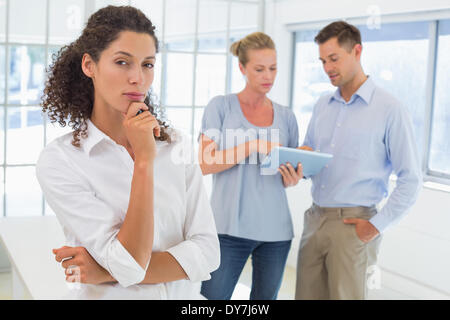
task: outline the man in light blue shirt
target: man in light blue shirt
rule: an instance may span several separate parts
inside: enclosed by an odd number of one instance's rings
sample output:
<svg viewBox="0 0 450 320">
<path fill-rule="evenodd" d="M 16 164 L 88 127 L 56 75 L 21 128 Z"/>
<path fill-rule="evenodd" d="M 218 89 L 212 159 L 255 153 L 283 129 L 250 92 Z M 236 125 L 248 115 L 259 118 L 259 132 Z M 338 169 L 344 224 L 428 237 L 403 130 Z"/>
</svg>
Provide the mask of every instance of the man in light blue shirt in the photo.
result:
<svg viewBox="0 0 450 320">
<path fill-rule="evenodd" d="M 375 264 L 383 232 L 402 217 L 415 202 L 422 183 L 421 169 L 411 119 L 405 107 L 391 95 L 377 86 L 370 77 L 364 74 L 360 61 L 362 49 L 360 31 L 346 22 L 338 21 L 327 26 L 319 32 L 315 39 L 319 46 L 320 60 L 333 85 L 339 87 L 334 94 L 321 97 L 315 107 L 309 125 L 304 144 L 317 151 L 334 154 L 333 159 L 321 172 L 312 178 L 312 188 L 313 206 L 305 212 L 305 220 L 298 261 L 296 299 L 365 299 L 367 295 L 367 284 L 368 268 Z M 392 172 L 397 176 L 396 186 L 382 209 L 377 212 L 376 205 L 388 195 L 389 178 Z"/>
</svg>

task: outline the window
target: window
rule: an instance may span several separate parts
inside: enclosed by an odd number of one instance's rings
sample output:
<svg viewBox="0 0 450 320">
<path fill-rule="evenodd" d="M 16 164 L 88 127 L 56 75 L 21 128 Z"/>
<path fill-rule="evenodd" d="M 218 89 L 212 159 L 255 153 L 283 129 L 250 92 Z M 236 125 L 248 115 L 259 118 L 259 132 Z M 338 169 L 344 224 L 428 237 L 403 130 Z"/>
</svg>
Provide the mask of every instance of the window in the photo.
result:
<svg viewBox="0 0 450 320">
<path fill-rule="evenodd" d="M 168 106 L 175 106 L 179 105 L 184 106 L 192 105 L 192 99 L 194 63 L 192 54 L 180 53 L 167 53 L 166 58 L 167 67 L 165 67 L 167 74 L 167 78 L 165 88 L 165 93 L 163 99 L 163 103 Z"/>
<path fill-rule="evenodd" d="M 448 73 L 450 69 L 450 65 L 447 57 L 450 46 L 450 21 L 424 21 L 385 23 L 379 29 L 370 28 L 365 25 L 357 25 L 361 32 L 363 44 L 363 52 L 361 61 L 364 71 L 374 79 L 375 83 L 397 97 L 408 109 L 412 117 L 418 149 L 421 155 L 429 154 L 426 176 L 432 181 L 432 176 L 444 176 L 450 179 L 450 145 L 447 138 L 450 134 L 450 112 L 448 106 L 450 101 Z M 303 140 L 311 115 L 313 106 L 321 95 L 335 91 L 324 71 L 319 60 L 318 46 L 314 42 L 314 38 L 319 29 L 310 30 L 306 29 L 295 33 L 295 65 L 292 104 L 295 113 L 299 122 L 301 141 Z M 434 55 L 430 52 L 430 40 L 435 36 L 429 31 L 432 24 L 438 24 L 437 59 L 435 71 L 435 89 L 428 86 L 427 77 L 429 66 L 433 64 Z M 428 98 L 430 87 L 433 91 L 434 102 L 432 120 L 428 110 Z M 428 121 L 431 121 L 431 144 L 426 144 Z"/>
<path fill-rule="evenodd" d="M 52 57 L 62 46 L 70 43 L 80 35 L 89 15 L 99 9 L 108 5 L 132 5 L 142 10 L 156 26 L 156 34 L 160 42 L 160 51 L 157 55 L 154 84 L 151 89 L 156 99 L 165 109 L 170 123 L 192 137 L 193 144 L 199 130 L 204 108 L 213 96 L 230 92 L 231 88 L 236 91 L 243 89 L 243 79 L 238 73 L 237 63 L 227 50 L 231 42 L 258 29 L 258 1 L 220 0 L 10 0 L 0 0 L 0 216 L 24 216 L 53 214 L 44 199 L 35 175 L 35 164 L 42 148 L 57 137 L 72 130 L 51 123 L 41 111 L 40 100 L 45 81 L 45 69 L 52 61 Z"/>
<path fill-rule="evenodd" d="M 41 96 L 44 85 L 45 75 L 44 77 L 46 59 L 45 52 L 45 46 L 19 45 L 10 45 L 8 51 L 9 57 L 8 88 L 7 103 L 10 105 L 27 105 L 38 104 Z"/>
<path fill-rule="evenodd" d="M 85 4 L 85 0 L 54 0 L 50 2 L 49 11 L 49 29 L 49 43 L 56 45 L 64 45 L 69 43 L 80 35 L 84 24 Z"/>
<path fill-rule="evenodd" d="M 46 19 L 41 19 L 46 16 L 47 0 L 41 0 L 32 1 L 22 0 L 14 0 L 12 1 L 6 1 L 9 6 L 9 11 L 7 14 L 8 28 L 9 32 L 8 36 L 10 42 L 16 43 L 39 44 L 45 44 L 46 26 Z M 25 21 L 34 22 L 32 23 L 22 23 Z M 27 11 L 23 9 L 27 7 Z M 15 18 L 13 17 L 21 17 L 19 18 Z"/>
<path fill-rule="evenodd" d="M 226 55 L 216 55 L 198 54 L 197 59 L 196 73 L 199 77 L 196 77 L 195 106 L 205 106 L 215 96 L 225 93 L 226 71 Z"/>
<path fill-rule="evenodd" d="M 0 0 L 0 21 L 3 23 L 0 23 L 0 42 L 5 42 L 6 39 L 5 34 L 5 23 L 4 23 L 6 20 L 6 0 Z"/>
<path fill-rule="evenodd" d="M 450 61 L 448 57 L 450 50 L 450 20 L 439 21 L 438 28 L 438 44 L 436 68 L 435 88 L 434 95 L 434 103 L 431 136 L 431 143 L 429 157 L 429 169 L 435 174 L 442 177 L 450 178 L 450 90 L 450 79 L 449 75 L 450 69 Z"/>
<path fill-rule="evenodd" d="M 1 189 L 1 212 L 10 216 L 37 215 L 42 215 L 43 199 L 34 171 L 34 166 L 38 155 L 44 144 L 44 121 L 40 110 L 38 106 L 45 79 L 45 67 L 47 62 L 46 51 L 46 23 L 45 19 L 35 17 L 46 17 L 47 1 L 43 0 L 33 1 L 19 0 L 15 1 L 0 1 L 0 12 L 2 24 L 0 28 L 0 110 L 1 132 L 0 137 Z M 23 23 L 23 21 L 33 21 L 33 23 Z M 22 10 L 25 6 L 29 10 Z"/>
<path fill-rule="evenodd" d="M 161 103 L 166 108 L 169 122 L 189 135 L 194 146 L 200 127 L 204 108 L 214 96 L 242 90 L 245 84 L 239 70 L 236 58 L 231 56 L 229 49 L 232 42 L 258 29 L 258 2 L 240 1 L 202 0 L 171 0 L 166 2 L 164 12 L 164 23 L 165 28 L 163 39 L 162 58 L 163 90 L 161 94 Z"/>
<path fill-rule="evenodd" d="M 34 164 L 37 160 L 40 153 L 44 145 L 44 130 L 42 114 L 39 107 L 10 107 L 9 105 L 7 112 L 7 119 L 6 154 L 6 163 L 9 165 L 25 165 Z"/>
<path fill-rule="evenodd" d="M 335 90 L 322 68 L 322 64 L 319 59 L 318 48 L 314 41 L 314 37 L 318 32 L 318 30 L 310 30 L 296 33 L 295 60 L 295 74 L 293 86 L 293 100 L 291 105 L 299 123 L 299 143 L 301 144 L 306 136 L 307 126 L 312 115 L 313 107 L 320 96 Z"/>
<path fill-rule="evenodd" d="M 425 105 L 426 101 L 426 83 L 427 63 L 429 40 L 428 28 L 430 23 L 424 22 L 385 24 L 379 29 L 369 29 L 365 26 L 358 26 L 361 31 L 363 42 L 362 64 L 366 73 L 373 77 L 375 83 L 392 94 L 406 106 L 412 116 L 419 152 L 423 155 Z"/>
<path fill-rule="evenodd" d="M 4 104 L 5 100 L 5 82 L 6 78 L 5 65 L 6 47 L 5 46 L 0 44 L 0 104 Z"/>
</svg>

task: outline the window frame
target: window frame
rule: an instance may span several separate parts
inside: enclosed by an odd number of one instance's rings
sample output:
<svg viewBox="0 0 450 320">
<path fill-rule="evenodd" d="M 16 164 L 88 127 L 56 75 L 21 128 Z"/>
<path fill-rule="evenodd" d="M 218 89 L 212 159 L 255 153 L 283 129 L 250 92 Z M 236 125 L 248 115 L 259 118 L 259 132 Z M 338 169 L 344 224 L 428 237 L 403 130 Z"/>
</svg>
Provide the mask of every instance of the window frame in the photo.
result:
<svg viewBox="0 0 450 320">
<path fill-rule="evenodd" d="M 36 107 L 36 104 L 28 104 L 24 105 L 15 103 L 8 103 L 9 87 L 9 81 L 8 81 L 10 70 L 10 47 L 15 46 L 41 47 L 45 48 L 45 66 L 48 66 L 49 60 L 48 54 L 49 52 L 49 18 L 50 1 L 46 0 L 45 17 L 46 21 L 45 26 L 45 43 L 9 42 L 10 2 L 12 0 L 5 0 L 5 38 L 4 42 L 0 42 L 0 44 L 4 46 L 5 65 L 4 66 L 5 73 L 4 86 L 4 100 L 0 105 L 0 107 L 3 111 L 3 126 L 4 130 L 3 143 L 3 162 L 0 167 L 3 172 L 3 181 L 1 181 L 3 188 L 3 206 L 0 210 L 3 212 L 2 216 L 6 217 L 7 205 L 7 194 L 6 190 L 7 180 L 7 169 L 15 167 L 35 167 L 35 163 L 11 164 L 7 164 L 8 121 L 8 111 L 10 107 L 16 107 L 31 108 Z M 43 148 L 47 143 L 47 128 L 48 120 L 44 115 L 43 120 Z M 41 209 L 42 215 L 45 215 L 45 202 L 44 197 L 42 194 Z"/>
<path fill-rule="evenodd" d="M 231 93 L 232 69 L 232 55 L 228 49 L 231 44 L 230 40 L 231 36 L 231 5 L 242 3 L 254 5 L 258 12 L 258 20 L 257 31 L 264 29 L 264 16 L 263 11 L 265 8 L 265 0 L 223 0 L 227 5 L 226 46 L 225 52 L 211 52 L 199 50 L 198 46 L 199 34 L 199 22 L 200 2 L 203 0 L 196 0 L 195 32 L 194 37 L 194 51 L 188 51 L 168 49 L 165 43 L 166 4 L 163 0 L 163 12 L 161 44 L 160 52 L 162 60 L 161 79 L 161 90 L 159 93 L 160 104 L 164 109 L 185 108 L 191 108 L 192 113 L 190 130 L 191 140 L 191 144 L 194 145 L 196 141 L 195 122 L 195 113 L 203 109 L 206 105 L 196 105 L 195 98 L 197 79 L 197 59 L 198 55 L 213 55 L 226 56 L 225 85 L 225 94 Z M 166 94 L 165 90 L 166 86 L 167 70 L 167 54 L 172 53 L 193 54 L 193 73 L 192 100 L 189 105 L 166 105 Z M 246 33 L 257 30 L 249 30 L 239 30 Z"/>
</svg>

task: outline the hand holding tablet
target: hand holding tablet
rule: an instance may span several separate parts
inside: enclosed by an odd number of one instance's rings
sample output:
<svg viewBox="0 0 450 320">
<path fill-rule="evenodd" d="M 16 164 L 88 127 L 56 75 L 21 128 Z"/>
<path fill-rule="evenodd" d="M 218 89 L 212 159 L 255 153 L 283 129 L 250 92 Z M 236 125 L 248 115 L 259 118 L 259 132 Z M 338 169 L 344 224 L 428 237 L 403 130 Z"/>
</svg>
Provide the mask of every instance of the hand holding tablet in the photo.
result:
<svg viewBox="0 0 450 320">
<path fill-rule="evenodd" d="M 288 162 L 295 166 L 300 162 L 303 167 L 303 175 L 306 177 L 310 177 L 315 175 L 320 172 L 323 167 L 330 161 L 333 156 L 330 154 L 313 151 L 309 151 L 301 150 L 293 148 L 281 147 L 275 147 L 270 153 L 263 161 L 261 165 L 262 168 L 270 168 L 274 169 L 278 168 L 281 164 L 285 164 Z"/>
</svg>

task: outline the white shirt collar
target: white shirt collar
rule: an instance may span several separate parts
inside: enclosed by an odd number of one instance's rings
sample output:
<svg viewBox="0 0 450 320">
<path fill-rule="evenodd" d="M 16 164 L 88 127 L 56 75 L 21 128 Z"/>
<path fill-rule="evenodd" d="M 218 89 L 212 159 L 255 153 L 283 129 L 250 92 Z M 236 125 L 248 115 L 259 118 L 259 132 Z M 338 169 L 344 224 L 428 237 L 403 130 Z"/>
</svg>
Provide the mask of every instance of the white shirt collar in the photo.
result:
<svg viewBox="0 0 450 320">
<path fill-rule="evenodd" d="M 88 135 L 86 139 L 82 139 L 82 146 L 85 153 L 89 156 L 92 149 L 98 144 L 103 141 L 108 141 L 114 145 L 118 144 L 107 135 L 95 126 L 89 118 L 86 122 L 87 124 L 87 131 Z M 178 141 L 182 139 L 182 135 L 178 130 L 171 128 L 166 129 L 171 138 L 172 142 Z M 166 141 L 161 141 L 157 140 L 157 148 L 169 143 Z"/>
<path fill-rule="evenodd" d="M 85 152 L 89 155 L 92 149 L 99 143 L 104 140 L 110 141 L 115 143 L 112 139 L 95 126 L 92 121 L 89 119 L 86 121 L 87 125 L 87 132 L 88 136 L 82 141 L 82 146 Z"/>
</svg>

